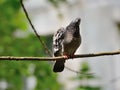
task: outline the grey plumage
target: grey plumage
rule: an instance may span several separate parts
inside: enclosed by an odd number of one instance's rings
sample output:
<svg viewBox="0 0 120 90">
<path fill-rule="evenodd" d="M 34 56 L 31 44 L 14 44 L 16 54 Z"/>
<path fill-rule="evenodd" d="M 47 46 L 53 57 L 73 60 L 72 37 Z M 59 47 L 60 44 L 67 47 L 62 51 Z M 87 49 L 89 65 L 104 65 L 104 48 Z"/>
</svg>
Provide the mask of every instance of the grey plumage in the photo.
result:
<svg viewBox="0 0 120 90">
<path fill-rule="evenodd" d="M 76 19 L 69 24 L 66 28 L 61 27 L 63 28 L 61 28 L 54 34 L 53 39 L 53 52 L 55 57 L 65 55 L 69 57 L 73 57 L 74 54 L 77 49 L 81 43 L 81 38 L 79 30 L 79 25 L 81 20 L 82 19 L 78 18 Z M 55 63 L 53 70 L 55 72 L 60 72 L 64 70 L 64 66 L 65 60 L 57 60 Z"/>
</svg>

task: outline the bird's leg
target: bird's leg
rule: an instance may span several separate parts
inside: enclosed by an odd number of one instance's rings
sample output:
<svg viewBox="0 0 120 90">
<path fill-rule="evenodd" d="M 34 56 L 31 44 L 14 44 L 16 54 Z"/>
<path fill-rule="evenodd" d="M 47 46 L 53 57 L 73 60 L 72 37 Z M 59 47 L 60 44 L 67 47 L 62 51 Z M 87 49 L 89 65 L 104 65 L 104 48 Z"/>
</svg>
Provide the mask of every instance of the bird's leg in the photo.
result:
<svg viewBox="0 0 120 90">
<path fill-rule="evenodd" d="M 66 59 L 71 59 L 69 58 L 73 59 L 74 58 L 74 54 L 69 54 L 69 55 L 65 53 L 64 52 L 63 57 Z"/>
<path fill-rule="evenodd" d="M 63 54 L 63 56 L 65 59 L 69 59 L 71 57 L 67 54 Z"/>
</svg>

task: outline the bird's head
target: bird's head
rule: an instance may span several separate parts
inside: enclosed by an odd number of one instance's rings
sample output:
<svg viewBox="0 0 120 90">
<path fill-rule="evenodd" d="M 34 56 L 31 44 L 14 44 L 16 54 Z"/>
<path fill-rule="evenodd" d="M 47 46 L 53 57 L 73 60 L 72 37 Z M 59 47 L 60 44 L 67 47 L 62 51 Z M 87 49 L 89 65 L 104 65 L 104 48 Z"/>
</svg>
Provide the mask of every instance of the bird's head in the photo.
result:
<svg viewBox="0 0 120 90">
<path fill-rule="evenodd" d="M 74 37 L 79 37 L 79 32 L 80 28 L 79 27 L 81 20 L 80 18 L 77 18 L 71 22 L 66 28 L 67 32 L 71 33 Z"/>
<path fill-rule="evenodd" d="M 72 21 L 69 25 L 75 27 L 80 25 L 81 19 L 80 18 L 76 18 L 76 19 Z"/>
<path fill-rule="evenodd" d="M 81 18 L 77 18 L 71 22 L 66 28 L 66 29 L 71 30 L 79 30 L 79 26 L 81 21 Z"/>
</svg>

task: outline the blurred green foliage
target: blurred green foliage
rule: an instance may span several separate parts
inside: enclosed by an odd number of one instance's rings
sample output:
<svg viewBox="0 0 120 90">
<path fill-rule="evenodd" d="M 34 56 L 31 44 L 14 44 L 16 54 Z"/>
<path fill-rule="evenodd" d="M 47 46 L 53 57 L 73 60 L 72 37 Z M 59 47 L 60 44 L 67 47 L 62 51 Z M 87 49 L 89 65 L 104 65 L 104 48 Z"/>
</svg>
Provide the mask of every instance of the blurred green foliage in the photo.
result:
<svg viewBox="0 0 120 90">
<path fill-rule="evenodd" d="M 19 0 L 0 0 L 0 56 L 4 55 L 5 56 L 43 56 L 47 56 L 43 48 L 40 44 L 36 36 L 31 34 L 30 34 L 23 38 L 17 37 L 16 36 L 14 32 L 24 30 L 21 32 L 26 32 L 28 26 L 26 16 L 25 18 L 24 12 L 22 12 Z M 8 87 L 7 90 L 23 90 L 24 84 L 24 77 L 33 76 L 35 76 L 37 81 L 37 84 L 34 90 L 61 90 L 62 85 L 57 81 L 57 75 L 52 72 L 51 68 L 52 68 L 49 62 L 37 61 L 0 61 L 0 81 L 3 80 L 4 80 L 8 83 Z M 42 36 L 42 38 L 49 47 L 50 49 L 52 37 L 50 36 Z M 33 70 L 30 69 L 31 65 L 34 66 Z"/>
<path fill-rule="evenodd" d="M 79 80 L 80 84 L 76 90 L 100 90 L 102 89 L 98 86 L 93 86 L 89 85 L 89 81 L 92 80 L 96 80 L 97 78 L 94 74 L 90 73 L 90 68 L 88 63 L 86 62 L 82 62 L 81 65 L 79 72 L 80 70 L 80 74 L 78 74 L 78 76 L 73 79 L 75 80 Z"/>
<path fill-rule="evenodd" d="M 58 6 L 62 3 L 66 3 L 68 1 L 66 0 L 48 0 L 53 6 L 58 7 L 60 7 Z"/>
<path fill-rule="evenodd" d="M 116 22 L 118 23 L 115 23 L 119 30 L 118 33 L 119 31 L 119 35 L 120 33 L 120 22 Z"/>
</svg>

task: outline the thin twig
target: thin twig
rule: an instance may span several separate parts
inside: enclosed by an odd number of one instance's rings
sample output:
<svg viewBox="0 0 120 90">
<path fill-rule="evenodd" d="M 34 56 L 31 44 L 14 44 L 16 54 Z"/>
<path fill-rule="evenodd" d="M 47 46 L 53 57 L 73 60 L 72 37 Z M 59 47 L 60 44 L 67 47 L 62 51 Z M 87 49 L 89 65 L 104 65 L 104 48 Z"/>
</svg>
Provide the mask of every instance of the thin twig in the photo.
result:
<svg viewBox="0 0 120 90">
<path fill-rule="evenodd" d="M 57 60 L 64 58 L 62 57 L 54 57 L 56 58 L 50 57 L 21 57 L 7 56 L 0 56 L 0 60 L 10 60 L 23 61 L 33 61 L 31 60 L 36 61 L 53 61 L 57 59 L 59 59 Z"/>
<path fill-rule="evenodd" d="M 36 61 L 34 60 L 41 61 L 53 61 L 60 60 L 64 60 L 69 59 L 67 58 L 63 57 L 65 56 L 55 57 L 21 57 L 7 56 L 0 56 L 0 60 L 18 60 L 22 61 L 23 60 L 27 60 L 28 61 L 32 60 Z M 98 53 L 86 54 L 74 55 L 74 57 L 72 57 L 72 59 L 75 58 L 85 58 L 92 57 L 105 56 L 112 55 L 116 55 L 120 54 L 120 50 L 112 52 L 104 52 Z M 70 57 L 69 60 L 70 59 L 71 59 Z"/>
<path fill-rule="evenodd" d="M 26 10 L 22 1 L 23 0 L 20 0 L 21 5 L 26 16 L 32 28 L 36 35 L 43 47 L 44 48 L 45 48 L 46 53 L 51 56 L 52 56 L 52 54 L 50 50 L 48 49 L 46 45 L 41 38 L 40 34 L 39 36 L 38 34 L 32 23 Z"/>
<path fill-rule="evenodd" d="M 75 58 L 81 58 L 94 57 L 100 56 L 104 56 L 108 55 L 106 56 L 111 55 L 116 55 L 120 54 L 120 50 L 116 51 L 110 52 L 108 52 L 95 53 L 87 54 L 75 55 L 74 59 Z"/>
<path fill-rule="evenodd" d="M 78 74 L 80 74 L 80 72 L 72 69 L 66 66 L 65 68 L 68 70 L 69 70 Z"/>
</svg>

